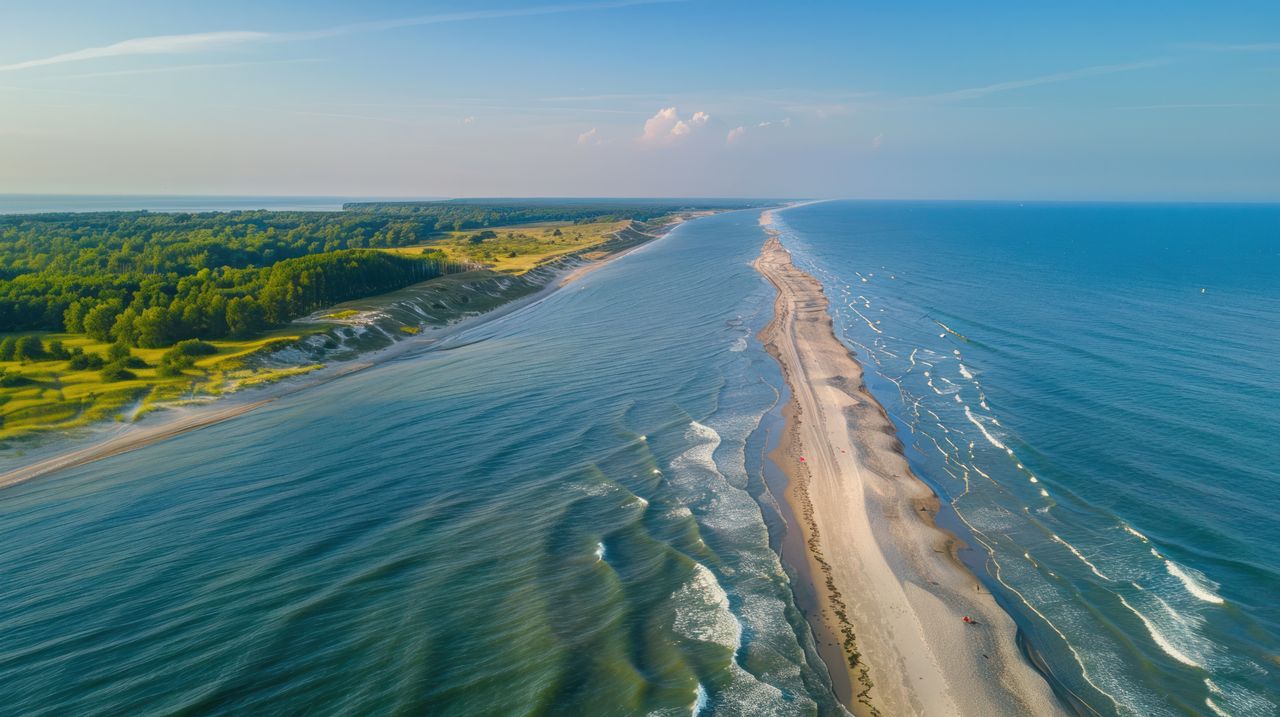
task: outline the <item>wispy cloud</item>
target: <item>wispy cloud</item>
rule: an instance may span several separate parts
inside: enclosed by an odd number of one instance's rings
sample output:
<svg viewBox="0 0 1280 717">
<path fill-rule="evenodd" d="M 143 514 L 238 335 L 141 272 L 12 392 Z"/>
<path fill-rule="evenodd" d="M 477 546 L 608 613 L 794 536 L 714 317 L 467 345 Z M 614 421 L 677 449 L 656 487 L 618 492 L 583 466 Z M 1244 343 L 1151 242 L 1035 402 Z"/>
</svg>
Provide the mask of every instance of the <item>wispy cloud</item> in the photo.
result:
<svg viewBox="0 0 1280 717">
<path fill-rule="evenodd" d="M 1168 64 L 1168 59 L 1154 59 L 1135 63 L 1093 66 L 1070 71 L 952 91 L 912 99 L 941 102 L 971 100 L 994 94 L 1035 86 L 1126 72 L 1148 69 Z"/>
<path fill-rule="evenodd" d="M 1141 105 L 1123 106 L 1115 108 L 1121 110 L 1171 110 L 1194 109 L 1222 109 L 1255 108 L 1265 107 L 1268 105 L 1252 103 L 1176 103 L 1174 104 L 1161 104 Z"/>
<path fill-rule="evenodd" d="M 407 27 L 448 23 L 602 10 L 634 6 L 684 2 L 688 0 L 617 0 L 610 2 L 547 5 L 519 8 L 445 13 L 349 24 L 309 31 L 270 32 L 262 31 L 226 31 L 134 38 L 98 47 L 93 47 L 0 66 L 0 72 L 11 72 L 52 65 L 116 57 L 189 54 L 214 51 L 256 44 L 320 39 L 353 34 L 375 32 Z"/>
<path fill-rule="evenodd" d="M 1254 53 L 1259 52 L 1275 52 L 1280 51 L 1280 42 L 1236 43 L 1191 42 L 1179 44 L 1180 48 L 1203 50 L 1218 52 Z"/>
<path fill-rule="evenodd" d="M 92 79 L 108 77 L 153 74 L 162 74 L 178 72 L 226 69 L 271 65 L 310 63 L 321 62 L 320 58 L 297 58 L 291 59 L 219 63 L 206 63 L 132 69 L 61 75 L 54 76 L 49 79 Z"/>
</svg>

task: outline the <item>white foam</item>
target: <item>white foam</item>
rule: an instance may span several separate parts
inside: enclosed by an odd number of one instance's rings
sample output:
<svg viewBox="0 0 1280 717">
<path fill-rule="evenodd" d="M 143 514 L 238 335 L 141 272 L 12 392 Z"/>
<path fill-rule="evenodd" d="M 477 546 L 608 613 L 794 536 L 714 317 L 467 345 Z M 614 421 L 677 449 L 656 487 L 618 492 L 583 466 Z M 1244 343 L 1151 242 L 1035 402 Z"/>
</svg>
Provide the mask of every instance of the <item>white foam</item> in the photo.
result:
<svg viewBox="0 0 1280 717">
<path fill-rule="evenodd" d="M 1056 534 L 1054 534 L 1050 537 L 1055 541 L 1066 547 L 1081 561 L 1090 568 L 1095 575 L 1106 580 L 1112 580 L 1100 571 L 1097 566 L 1080 553 L 1079 550 Z"/>
<path fill-rule="evenodd" d="M 1135 608 L 1121 596 L 1117 595 L 1123 605 L 1139 618 L 1146 628 L 1153 641 L 1168 655 L 1177 661 L 1191 667 L 1202 668 L 1202 666 L 1180 650 L 1160 631 L 1155 623 L 1147 616 Z"/>
<path fill-rule="evenodd" d="M 989 432 L 984 424 L 975 416 L 966 404 L 964 407 L 965 414 L 969 421 L 979 428 L 984 436 L 993 446 L 1004 450 L 1012 456 L 1012 450 L 1010 449 Z"/>
<path fill-rule="evenodd" d="M 1133 528 L 1127 524 L 1121 524 L 1125 531 L 1138 538 L 1144 543 L 1149 542 L 1148 538 L 1143 534 Z"/>
<path fill-rule="evenodd" d="M 691 710 L 692 717 L 697 717 L 706 707 L 708 699 L 708 695 L 704 686 L 699 682 L 695 691 L 695 700 Z"/>
<path fill-rule="evenodd" d="M 739 337 L 730 345 L 729 350 L 731 352 L 737 353 L 745 351 L 748 345 L 746 336 Z"/>
<path fill-rule="evenodd" d="M 958 365 L 961 376 L 969 380 L 973 380 L 974 378 L 973 374 L 971 373 L 963 363 L 959 363 Z"/>
<path fill-rule="evenodd" d="M 1180 581 L 1191 595 L 1205 602 L 1221 605 L 1226 601 L 1212 590 L 1218 586 L 1198 571 L 1191 568 L 1186 568 L 1166 559 L 1165 564 L 1166 570 Z"/>
<path fill-rule="evenodd" d="M 742 630 L 740 623 L 731 611 L 727 594 L 711 571 L 700 563 L 694 563 L 694 573 L 690 581 L 675 591 L 671 596 L 675 609 L 674 627 L 676 632 L 694 640 L 720 645 L 736 652 L 740 646 Z"/>
<path fill-rule="evenodd" d="M 596 557 L 598 562 L 603 561 L 606 553 L 606 549 L 603 542 L 598 542 L 595 552 Z"/>
</svg>

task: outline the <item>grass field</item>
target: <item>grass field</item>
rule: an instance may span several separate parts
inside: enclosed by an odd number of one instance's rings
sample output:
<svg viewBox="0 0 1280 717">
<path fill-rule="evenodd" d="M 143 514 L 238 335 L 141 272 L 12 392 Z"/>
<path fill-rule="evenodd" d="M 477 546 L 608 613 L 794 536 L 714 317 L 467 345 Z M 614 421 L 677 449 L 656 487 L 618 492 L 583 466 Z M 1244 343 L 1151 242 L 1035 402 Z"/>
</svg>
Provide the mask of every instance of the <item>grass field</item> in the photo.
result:
<svg viewBox="0 0 1280 717">
<path fill-rule="evenodd" d="M 628 227 L 629 221 L 580 224 L 566 223 L 546 223 L 489 228 L 485 230 L 451 232 L 423 245 L 386 250 L 397 253 L 418 254 L 426 250 L 440 250 L 452 261 L 482 263 L 502 273 L 521 274 L 558 257 L 606 243 L 615 232 Z"/>
<path fill-rule="evenodd" d="M 16 386 L 0 387 L 0 442 L 46 430 L 73 428 L 104 420 L 129 421 L 151 410 L 159 401 L 172 401 L 219 394 L 238 385 L 254 385 L 279 379 L 273 374 L 297 372 L 293 369 L 275 370 L 249 367 L 244 360 L 249 355 L 299 340 L 308 330 L 280 330 L 251 341 L 213 341 L 217 354 L 198 357 L 194 367 L 174 377 L 159 376 L 156 369 L 166 349 L 133 349 L 133 354 L 147 363 L 149 368 L 129 369 L 137 378 L 122 381 L 104 382 L 98 370 L 72 370 L 66 360 L 0 361 L 0 367 L 8 375 L 22 377 L 28 381 Z M 36 333 L 43 341 L 61 340 L 66 348 L 80 347 L 86 352 L 105 356 L 109 345 L 78 334 Z"/>
</svg>

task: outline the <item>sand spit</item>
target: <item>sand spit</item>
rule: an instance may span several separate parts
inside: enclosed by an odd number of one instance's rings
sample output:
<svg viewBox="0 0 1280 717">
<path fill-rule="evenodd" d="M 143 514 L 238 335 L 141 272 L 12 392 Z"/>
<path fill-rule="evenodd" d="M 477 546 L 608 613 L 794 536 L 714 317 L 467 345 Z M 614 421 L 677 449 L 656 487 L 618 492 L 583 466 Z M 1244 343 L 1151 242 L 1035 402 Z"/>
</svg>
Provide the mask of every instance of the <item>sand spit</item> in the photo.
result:
<svg viewBox="0 0 1280 717">
<path fill-rule="evenodd" d="M 795 266 L 772 226 L 772 212 L 763 212 L 761 222 L 770 236 L 754 266 L 778 289 L 774 316 L 759 338 L 781 367 L 791 392 L 783 438 L 773 458 L 789 477 L 788 499 L 798 517 L 821 610 L 817 635 L 834 635 L 841 644 L 825 650 L 830 670 L 847 669 L 852 694 L 840 695 L 850 709 L 860 715 L 1066 715 L 1046 681 L 1017 649 L 1015 623 L 954 555 L 959 540 L 933 523 L 940 504 L 928 486 L 911 473 L 889 417 L 864 387 L 861 367 L 835 335 L 821 284 Z M 843 653 L 845 664 L 830 664 L 836 647 Z"/>
</svg>

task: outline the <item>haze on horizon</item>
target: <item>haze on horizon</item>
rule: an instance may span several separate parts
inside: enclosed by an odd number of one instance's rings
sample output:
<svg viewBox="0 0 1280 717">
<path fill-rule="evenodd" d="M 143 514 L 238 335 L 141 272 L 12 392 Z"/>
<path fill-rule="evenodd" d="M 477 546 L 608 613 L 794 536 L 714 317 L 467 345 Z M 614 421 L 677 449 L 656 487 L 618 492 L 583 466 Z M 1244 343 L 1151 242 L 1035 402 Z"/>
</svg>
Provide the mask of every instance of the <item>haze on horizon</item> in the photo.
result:
<svg viewBox="0 0 1280 717">
<path fill-rule="evenodd" d="M 152 0 L 108 4 L 79 0 L 11 0 L 0 13 L 0 193 L 356 195 L 360 196 L 847 196 L 886 198 L 1120 199 L 1280 201 L 1280 6 L 1273 2 L 1076 3 L 1059 9 L 1014 2 L 906 7 L 890 2 L 769 3 L 710 0 L 368 2 L 186 3 Z"/>
</svg>

